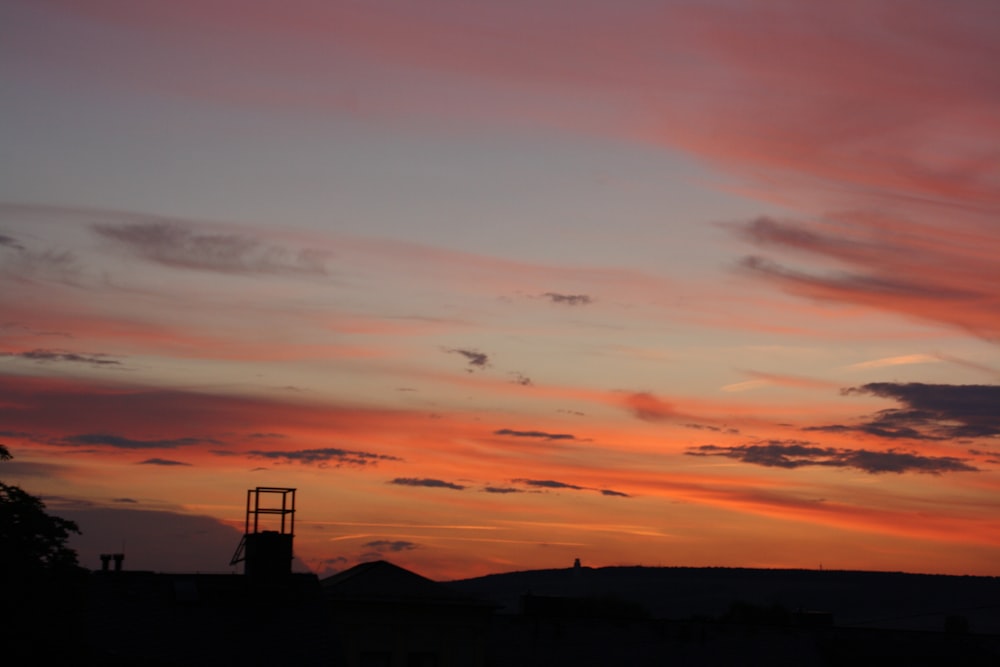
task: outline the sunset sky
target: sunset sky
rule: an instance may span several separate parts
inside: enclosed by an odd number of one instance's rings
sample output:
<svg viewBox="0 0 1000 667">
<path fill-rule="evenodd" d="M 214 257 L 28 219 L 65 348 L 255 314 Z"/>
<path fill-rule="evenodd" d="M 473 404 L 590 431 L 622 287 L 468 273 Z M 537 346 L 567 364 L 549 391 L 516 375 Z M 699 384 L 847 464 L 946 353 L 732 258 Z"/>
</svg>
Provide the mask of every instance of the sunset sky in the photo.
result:
<svg viewBox="0 0 1000 667">
<path fill-rule="evenodd" d="M 0 440 L 16 458 L 0 465 L 0 478 L 43 497 L 51 512 L 78 521 L 81 563 L 96 569 L 98 553 L 124 550 L 129 569 L 227 571 L 242 531 L 247 488 L 296 487 L 296 565 L 322 575 L 380 557 L 436 579 L 572 565 L 795 567 L 1000 575 L 1000 2 L 752 0 L 351 0 L 5 0 L 0 5 Z"/>
</svg>

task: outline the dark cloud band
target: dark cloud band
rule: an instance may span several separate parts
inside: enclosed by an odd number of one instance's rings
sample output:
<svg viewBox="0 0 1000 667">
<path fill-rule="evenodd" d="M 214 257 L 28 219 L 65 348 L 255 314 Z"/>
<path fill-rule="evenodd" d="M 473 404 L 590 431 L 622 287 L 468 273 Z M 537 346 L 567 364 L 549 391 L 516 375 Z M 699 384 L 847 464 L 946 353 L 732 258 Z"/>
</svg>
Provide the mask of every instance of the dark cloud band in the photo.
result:
<svg viewBox="0 0 1000 667">
<path fill-rule="evenodd" d="M 298 462 L 304 464 L 329 464 L 359 466 L 374 465 L 381 461 L 400 461 L 398 457 L 361 451 L 336 448 L 316 448 L 290 451 L 284 450 L 252 450 L 247 452 L 248 455 L 255 457 L 288 462 Z"/>
<path fill-rule="evenodd" d="M 117 435 L 99 434 L 78 434 L 61 439 L 60 444 L 76 446 L 106 446 L 119 449 L 132 449 L 136 450 L 149 449 L 170 449 L 201 444 L 223 444 L 216 440 L 190 437 L 170 439 L 150 440 L 133 439 Z"/>
<path fill-rule="evenodd" d="M 590 305 L 594 300 L 589 296 L 585 294 L 565 294 L 553 292 L 546 292 L 541 295 L 548 299 L 553 303 L 572 306 Z"/>
<path fill-rule="evenodd" d="M 704 445 L 690 449 L 685 453 L 690 456 L 723 457 L 761 466 L 794 469 L 811 466 L 858 469 L 871 474 L 913 472 L 937 475 L 948 472 L 973 472 L 979 470 L 962 459 L 954 457 L 929 457 L 910 452 L 891 450 L 883 452 L 815 446 L 801 441 L 769 441 L 760 443 L 726 447 L 713 445 Z"/>
<path fill-rule="evenodd" d="M 509 429 L 505 428 L 494 431 L 495 435 L 507 436 L 523 438 L 530 438 L 548 440 L 576 440 L 575 436 L 571 434 L 553 433 L 532 430 L 524 431 Z"/>
<path fill-rule="evenodd" d="M 427 478 L 395 478 L 389 482 L 390 484 L 408 486 L 413 486 L 433 488 L 441 488 L 455 490 L 464 490 L 466 487 L 462 485 L 437 479 Z"/>
<path fill-rule="evenodd" d="M 90 354 L 86 355 L 60 350 L 38 349 L 14 353 L 0 353 L 0 357 L 9 357 L 41 362 L 63 362 L 88 364 L 96 366 L 118 366 L 122 363 L 104 354 Z"/>
</svg>

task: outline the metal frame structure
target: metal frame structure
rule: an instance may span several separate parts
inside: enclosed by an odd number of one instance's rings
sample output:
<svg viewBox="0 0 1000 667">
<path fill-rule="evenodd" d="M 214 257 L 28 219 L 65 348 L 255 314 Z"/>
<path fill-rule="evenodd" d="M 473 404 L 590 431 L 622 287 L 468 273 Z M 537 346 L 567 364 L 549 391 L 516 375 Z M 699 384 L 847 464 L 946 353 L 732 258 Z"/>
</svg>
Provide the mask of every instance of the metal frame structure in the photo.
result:
<svg viewBox="0 0 1000 667">
<path fill-rule="evenodd" d="M 271 514 L 280 515 L 280 534 L 294 534 L 295 497 L 296 489 L 292 488 L 266 487 L 257 487 L 248 491 L 247 496 L 245 530 L 245 534 L 251 533 L 250 526 L 251 514 L 253 518 L 253 533 L 259 532 L 259 521 L 262 514 Z M 280 507 L 261 507 L 261 497 L 264 493 L 281 495 Z M 286 527 L 286 518 L 288 519 Z"/>
<path fill-rule="evenodd" d="M 245 560 L 246 556 L 246 544 L 248 536 L 260 533 L 261 515 L 279 515 L 279 534 L 284 535 L 294 536 L 295 505 L 296 488 L 272 487 L 257 487 L 247 491 L 244 535 L 229 564 L 234 565 Z M 280 505 L 262 505 L 261 498 L 262 494 L 280 495 Z"/>
</svg>

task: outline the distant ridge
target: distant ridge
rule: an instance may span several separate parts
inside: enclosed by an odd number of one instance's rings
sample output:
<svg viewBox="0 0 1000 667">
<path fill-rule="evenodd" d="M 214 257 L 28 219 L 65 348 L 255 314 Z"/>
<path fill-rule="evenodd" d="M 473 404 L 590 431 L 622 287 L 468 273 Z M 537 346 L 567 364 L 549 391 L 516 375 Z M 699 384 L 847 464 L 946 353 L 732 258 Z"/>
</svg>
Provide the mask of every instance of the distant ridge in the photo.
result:
<svg viewBox="0 0 1000 667">
<path fill-rule="evenodd" d="M 831 613 L 836 626 L 943 631 L 949 619 L 962 618 L 975 633 L 1000 634 L 1000 577 L 843 570 L 769 569 L 717 567 L 608 566 L 534 570 L 494 574 L 447 583 L 461 592 L 495 602 L 506 613 L 518 613 L 523 595 L 614 598 L 641 604 L 652 617 L 666 619 L 721 618 L 737 604 L 784 608 L 790 611 L 818 611 Z"/>
</svg>

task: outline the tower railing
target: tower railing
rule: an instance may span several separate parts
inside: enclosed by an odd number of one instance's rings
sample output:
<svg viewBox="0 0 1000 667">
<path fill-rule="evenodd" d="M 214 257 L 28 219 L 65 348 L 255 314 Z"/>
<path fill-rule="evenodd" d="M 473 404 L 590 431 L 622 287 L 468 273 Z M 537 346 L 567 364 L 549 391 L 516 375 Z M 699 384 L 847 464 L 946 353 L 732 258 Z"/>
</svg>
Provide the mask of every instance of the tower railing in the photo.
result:
<svg viewBox="0 0 1000 667">
<path fill-rule="evenodd" d="M 281 487 L 257 487 L 247 491 L 244 534 L 230 562 L 233 566 L 243 561 L 245 575 L 255 575 L 276 576 L 290 573 L 295 522 L 295 499 L 296 489 Z"/>
</svg>

